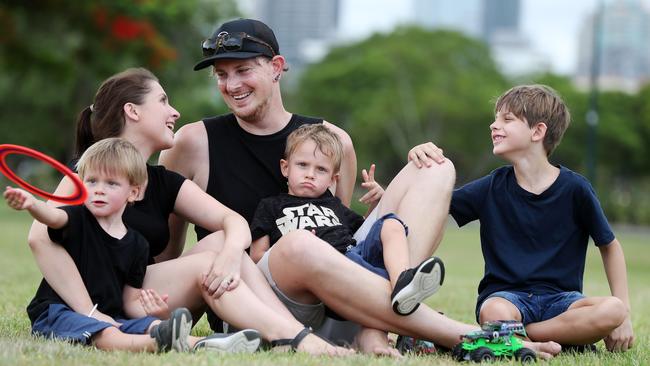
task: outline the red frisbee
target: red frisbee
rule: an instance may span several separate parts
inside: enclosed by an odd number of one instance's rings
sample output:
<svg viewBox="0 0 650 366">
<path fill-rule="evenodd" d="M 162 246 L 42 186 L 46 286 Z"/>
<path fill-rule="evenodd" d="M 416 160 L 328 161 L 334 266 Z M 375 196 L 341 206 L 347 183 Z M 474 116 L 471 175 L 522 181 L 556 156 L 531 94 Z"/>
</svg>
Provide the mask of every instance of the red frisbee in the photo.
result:
<svg viewBox="0 0 650 366">
<path fill-rule="evenodd" d="M 52 158 L 40 152 L 23 146 L 8 144 L 0 144 L 0 171 L 9 179 L 31 193 L 38 195 L 47 199 L 70 205 L 77 205 L 83 203 L 87 197 L 87 192 L 83 184 L 76 174 L 64 165 Z M 25 155 L 44 162 L 55 168 L 61 173 L 70 178 L 75 187 L 75 192 L 68 196 L 58 196 L 40 189 L 26 182 L 12 171 L 8 166 L 5 159 L 7 155 L 16 154 Z"/>
</svg>

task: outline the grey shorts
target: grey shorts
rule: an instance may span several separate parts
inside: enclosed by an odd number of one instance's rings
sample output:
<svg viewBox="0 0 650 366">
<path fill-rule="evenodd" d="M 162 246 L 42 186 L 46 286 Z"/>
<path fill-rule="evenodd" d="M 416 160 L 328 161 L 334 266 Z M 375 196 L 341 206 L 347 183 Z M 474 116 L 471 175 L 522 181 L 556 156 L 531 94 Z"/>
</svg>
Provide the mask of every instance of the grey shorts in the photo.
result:
<svg viewBox="0 0 650 366">
<path fill-rule="evenodd" d="M 276 295 L 298 321 L 300 321 L 303 325 L 311 327 L 313 329 L 319 329 L 326 318 L 325 313 L 325 306 L 322 302 L 315 304 L 303 304 L 291 299 L 279 289 L 271 274 L 269 266 L 269 256 L 274 247 L 270 247 L 264 254 L 257 264 L 258 267 L 264 275 Z M 377 219 L 378 212 L 375 208 L 368 216 L 361 227 L 357 231 L 353 237 L 357 240 L 363 240 L 367 235 L 372 226 Z"/>
<path fill-rule="evenodd" d="M 258 268 L 262 271 L 275 294 L 288 309 L 296 319 L 306 326 L 317 329 L 321 326 L 325 318 L 325 307 L 322 302 L 315 304 L 305 304 L 297 302 L 291 299 L 280 290 L 272 277 L 269 266 L 269 255 L 273 248 L 272 246 L 269 250 L 267 250 L 257 264 Z"/>
</svg>

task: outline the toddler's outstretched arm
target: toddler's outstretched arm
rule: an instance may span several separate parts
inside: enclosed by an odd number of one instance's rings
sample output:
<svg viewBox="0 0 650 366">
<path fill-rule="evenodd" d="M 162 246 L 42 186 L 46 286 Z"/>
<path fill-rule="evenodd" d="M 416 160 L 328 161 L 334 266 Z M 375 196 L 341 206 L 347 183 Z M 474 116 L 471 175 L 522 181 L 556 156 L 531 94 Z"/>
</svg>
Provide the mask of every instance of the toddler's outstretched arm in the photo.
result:
<svg viewBox="0 0 650 366">
<path fill-rule="evenodd" d="M 58 229 L 66 225 L 68 221 L 68 215 L 62 210 L 49 205 L 42 201 L 37 200 L 33 195 L 21 189 L 7 187 L 3 195 L 8 205 L 16 210 L 26 210 L 38 221 L 51 228 Z"/>
</svg>

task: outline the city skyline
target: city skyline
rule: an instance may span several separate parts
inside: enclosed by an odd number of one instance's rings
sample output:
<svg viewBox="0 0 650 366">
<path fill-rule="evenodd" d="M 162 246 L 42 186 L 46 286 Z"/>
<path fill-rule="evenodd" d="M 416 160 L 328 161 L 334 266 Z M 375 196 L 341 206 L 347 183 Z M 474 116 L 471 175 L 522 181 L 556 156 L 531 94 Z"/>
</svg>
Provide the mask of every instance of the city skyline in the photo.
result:
<svg viewBox="0 0 650 366">
<path fill-rule="evenodd" d="M 586 20 L 594 11 L 600 0 L 575 0 L 571 1 L 553 0 L 522 0 L 520 28 L 523 36 L 531 42 L 531 48 L 545 58 L 554 74 L 572 75 L 576 71 L 580 30 Z M 341 0 L 341 14 L 339 28 L 340 36 L 351 40 L 364 38 L 375 32 L 388 32 L 398 24 L 412 22 L 415 17 L 413 13 L 413 3 L 397 0 Z M 648 9 L 650 0 L 638 0 Z"/>
</svg>

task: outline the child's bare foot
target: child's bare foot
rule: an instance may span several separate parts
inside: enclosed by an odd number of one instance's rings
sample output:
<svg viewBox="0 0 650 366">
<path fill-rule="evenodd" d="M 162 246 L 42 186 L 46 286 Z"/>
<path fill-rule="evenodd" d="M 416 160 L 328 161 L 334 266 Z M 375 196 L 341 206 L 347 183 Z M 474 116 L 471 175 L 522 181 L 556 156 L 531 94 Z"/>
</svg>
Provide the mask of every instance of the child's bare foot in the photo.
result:
<svg viewBox="0 0 650 366">
<path fill-rule="evenodd" d="M 380 330 L 368 328 L 362 328 L 356 336 L 355 339 L 355 345 L 357 349 L 363 353 L 398 358 L 402 358 L 402 356 L 397 349 L 390 345 L 386 332 Z"/>
<path fill-rule="evenodd" d="M 537 356 L 541 359 L 547 360 L 552 358 L 556 355 L 560 353 L 561 349 L 561 345 L 553 341 L 543 342 L 538 342 L 524 341 L 524 346 L 536 352 Z"/>
</svg>

